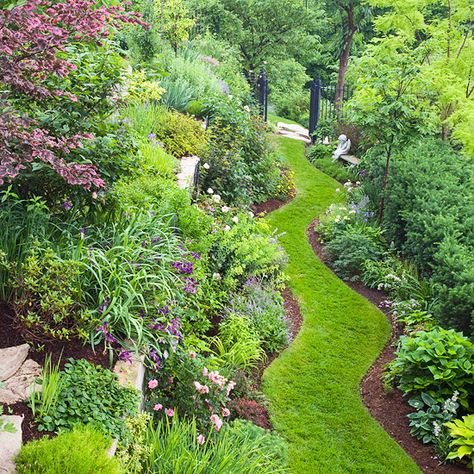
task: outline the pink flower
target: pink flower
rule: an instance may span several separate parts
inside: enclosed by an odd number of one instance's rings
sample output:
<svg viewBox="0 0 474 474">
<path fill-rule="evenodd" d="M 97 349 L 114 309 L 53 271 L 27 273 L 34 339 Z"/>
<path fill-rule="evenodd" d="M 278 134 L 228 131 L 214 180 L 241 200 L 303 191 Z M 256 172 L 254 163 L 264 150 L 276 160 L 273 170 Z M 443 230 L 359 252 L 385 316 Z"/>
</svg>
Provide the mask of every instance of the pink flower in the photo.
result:
<svg viewBox="0 0 474 474">
<path fill-rule="evenodd" d="M 222 387 L 223 386 L 225 382 L 225 378 L 218 373 L 220 372 L 214 371 L 213 371 L 209 373 L 208 378 L 214 383 L 220 387 Z"/>
<path fill-rule="evenodd" d="M 222 416 L 225 417 L 229 417 L 230 415 L 230 410 L 228 408 L 224 408 L 222 411 Z"/>
<path fill-rule="evenodd" d="M 153 408 L 154 411 L 158 411 L 162 410 L 163 406 L 162 404 L 155 404 Z"/>
<path fill-rule="evenodd" d="M 217 414 L 213 414 L 210 418 L 212 424 L 214 424 L 216 431 L 220 431 L 221 428 L 223 424 L 223 422 L 219 417 Z"/>
<path fill-rule="evenodd" d="M 207 368 L 205 366 L 202 371 L 202 375 L 206 377 L 207 376 L 209 372 Z"/>
<path fill-rule="evenodd" d="M 171 408 L 169 408 L 165 410 L 166 415 L 170 417 L 173 417 L 174 415 L 174 410 Z"/>
<path fill-rule="evenodd" d="M 189 354 L 189 355 L 191 359 L 195 359 L 197 354 L 195 352 L 191 351 Z"/>
<path fill-rule="evenodd" d="M 200 384 L 198 381 L 194 381 L 193 383 L 195 388 L 199 393 L 204 394 L 209 393 L 209 388 L 205 385 Z"/>
<path fill-rule="evenodd" d="M 197 443 L 201 445 L 203 445 L 205 442 L 205 437 L 201 434 L 200 433 L 197 437 Z"/>
<path fill-rule="evenodd" d="M 153 379 L 148 382 L 148 387 L 151 389 L 153 389 L 157 387 L 158 385 L 158 381 L 155 379 Z"/>
<path fill-rule="evenodd" d="M 237 384 L 233 381 L 230 381 L 228 385 L 227 386 L 227 390 L 226 395 L 229 396 L 230 392 L 233 390 L 236 385 Z"/>
</svg>

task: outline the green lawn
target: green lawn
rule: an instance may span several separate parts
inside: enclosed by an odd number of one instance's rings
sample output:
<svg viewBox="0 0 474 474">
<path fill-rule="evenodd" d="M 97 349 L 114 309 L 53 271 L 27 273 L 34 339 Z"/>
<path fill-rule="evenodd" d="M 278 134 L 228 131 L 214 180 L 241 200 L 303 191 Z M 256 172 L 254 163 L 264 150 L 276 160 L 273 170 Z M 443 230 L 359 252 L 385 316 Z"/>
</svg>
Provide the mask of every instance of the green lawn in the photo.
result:
<svg viewBox="0 0 474 474">
<path fill-rule="evenodd" d="M 264 375 L 264 390 L 271 402 L 271 414 L 275 429 L 289 440 L 291 473 L 392 473 L 403 474 L 420 472 L 415 463 L 386 433 L 369 414 L 362 402 L 359 392 L 360 381 L 388 340 L 390 329 L 385 317 L 376 307 L 353 291 L 340 280 L 315 256 L 307 239 L 306 228 L 315 217 L 322 213 L 329 204 L 342 199 L 342 195 L 334 191 L 340 184 L 318 170 L 305 159 L 303 143 L 286 138 L 278 138 L 280 151 L 295 174 L 297 195 L 292 202 L 267 217 L 269 223 L 285 234 L 280 239 L 289 256 L 289 285 L 300 305 L 304 320 L 300 333 L 288 349 L 269 366 Z"/>
</svg>

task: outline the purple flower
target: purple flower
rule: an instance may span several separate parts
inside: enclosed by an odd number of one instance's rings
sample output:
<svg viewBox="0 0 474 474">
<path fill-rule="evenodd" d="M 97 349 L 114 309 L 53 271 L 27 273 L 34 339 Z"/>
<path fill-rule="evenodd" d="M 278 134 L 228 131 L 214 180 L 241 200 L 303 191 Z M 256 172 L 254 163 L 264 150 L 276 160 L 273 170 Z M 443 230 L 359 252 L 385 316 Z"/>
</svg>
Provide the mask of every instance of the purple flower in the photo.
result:
<svg viewBox="0 0 474 474">
<path fill-rule="evenodd" d="M 168 315 L 170 311 L 169 307 L 166 305 L 160 308 L 158 308 L 158 312 L 164 315 Z"/>
<path fill-rule="evenodd" d="M 126 125 L 131 125 L 131 122 L 129 118 L 124 118 L 123 120 L 122 118 L 122 123 Z"/>
<path fill-rule="evenodd" d="M 175 268 L 179 273 L 184 274 L 192 274 L 193 272 L 193 266 L 192 262 L 182 261 L 184 262 L 178 261 L 176 261 L 172 263 L 173 268 Z"/>
<path fill-rule="evenodd" d="M 363 169 L 359 171 L 359 176 L 364 177 L 366 174 L 366 170 Z"/>
<path fill-rule="evenodd" d="M 156 351 L 157 350 L 152 349 L 149 354 L 150 359 L 154 361 L 156 370 L 160 370 L 162 366 L 161 360 Z"/>
<path fill-rule="evenodd" d="M 152 238 L 151 241 L 152 244 L 156 244 L 160 242 L 162 239 L 160 238 L 162 237 L 156 236 Z"/>
<path fill-rule="evenodd" d="M 151 140 L 157 139 L 156 138 L 156 134 L 151 132 L 148 134 L 148 138 Z"/>
<path fill-rule="evenodd" d="M 61 205 L 63 209 L 68 210 L 72 209 L 73 205 L 71 201 L 69 200 L 64 200 Z"/>
<path fill-rule="evenodd" d="M 143 248 L 147 247 L 147 241 L 145 240 L 144 239 L 141 243 L 141 247 L 145 247 Z"/>
<path fill-rule="evenodd" d="M 88 230 L 84 227 L 81 227 L 79 230 L 79 231 L 81 235 L 81 237 L 84 237 L 87 231 Z"/>
<path fill-rule="evenodd" d="M 165 329 L 162 323 L 152 322 L 148 327 L 153 330 L 158 331 L 164 331 Z"/>
<path fill-rule="evenodd" d="M 198 285 L 197 281 L 193 278 L 185 278 L 185 282 L 186 284 L 184 288 L 184 291 L 187 293 L 192 294 L 196 294 L 197 290 L 197 285 Z"/>
<path fill-rule="evenodd" d="M 107 332 L 106 334 L 105 332 L 105 341 L 109 344 L 114 344 L 118 343 L 118 341 L 114 336 Z"/>
<path fill-rule="evenodd" d="M 118 357 L 119 359 L 127 362 L 132 363 L 132 359 L 131 352 L 127 350 L 121 349 L 118 355 Z"/>
<path fill-rule="evenodd" d="M 191 255 L 195 260 L 201 260 L 201 255 L 199 253 L 195 252 L 191 252 L 190 256 Z"/>
<path fill-rule="evenodd" d="M 99 305 L 98 312 L 99 314 L 103 314 L 103 313 L 107 308 L 110 303 L 110 298 L 108 297 L 106 297 L 100 306 Z"/>
</svg>

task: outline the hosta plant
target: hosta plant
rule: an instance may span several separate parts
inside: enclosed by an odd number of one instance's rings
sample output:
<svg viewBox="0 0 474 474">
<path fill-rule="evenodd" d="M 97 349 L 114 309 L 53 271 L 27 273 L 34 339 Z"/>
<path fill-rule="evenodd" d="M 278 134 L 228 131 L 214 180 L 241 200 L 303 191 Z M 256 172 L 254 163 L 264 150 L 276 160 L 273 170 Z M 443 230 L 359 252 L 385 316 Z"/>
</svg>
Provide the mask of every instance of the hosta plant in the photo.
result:
<svg viewBox="0 0 474 474">
<path fill-rule="evenodd" d="M 447 330 L 440 328 L 436 328 L 428 332 L 421 331 L 412 336 L 402 336 L 395 358 L 388 366 L 386 377 L 387 383 L 395 383 L 403 392 L 413 394 L 425 392 L 439 402 L 451 396 L 455 391 L 459 392 L 459 403 L 466 408 L 469 404 L 468 398 L 474 382 L 474 344 L 460 333 L 453 330 Z"/>
<path fill-rule="evenodd" d="M 470 461 L 470 465 L 472 468 L 474 457 L 474 415 L 463 416 L 462 420 L 458 419 L 452 422 L 445 423 L 453 440 L 451 446 L 453 450 L 448 455 L 448 459 L 462 459 L 466 456 Z"/>
</svg>

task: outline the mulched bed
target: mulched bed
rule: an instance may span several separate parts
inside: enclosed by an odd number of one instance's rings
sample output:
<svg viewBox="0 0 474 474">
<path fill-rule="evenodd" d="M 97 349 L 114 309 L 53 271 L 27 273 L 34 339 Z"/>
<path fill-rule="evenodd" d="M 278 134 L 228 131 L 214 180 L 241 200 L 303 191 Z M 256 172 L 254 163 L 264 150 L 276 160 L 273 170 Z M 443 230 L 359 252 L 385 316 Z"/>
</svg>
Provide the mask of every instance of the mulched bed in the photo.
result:
<svg viewBox="0 0 474 474">
<path fill-rule="evenodd" d="M 284 200 L 271 199 L 262 203 L 258 204 L 254 204 L 250 206 L 253 213 L 258 217 L 263 217 L 272 212 L 278 209 L 288 203 L 293 199 L 296 194 L 296 190 L 292 190 L 286 199 Z"/>
<path fill-rule="evenodd" d="M 394 359 L 395 348 L 394 344 L 402 333 L 401 327 L 395 323 L 387 309 L 378 305 L 388 297 L 384 292 L 369 288 L 360 282 L 344 281 L 347 285 L 370 301 L 384 312 L 392 327 L 392 334 L 389 341 L 362 381 L 360 390 L 363 401 L 371 414 L 391 437 L 413 458 L 423 472 L 428 474 L 450 474 L 471 472 L 467 468 L 459 464 L 440 464 L 435 452 L 431 445 L 426 445 L 412 436 L 409 431 L 409 421 L 406 415 L 414 411 L 408 404 L 401 391 L 394 389 L 387 393 L 382 382 L 382 374 L 387 363 Z M 323 247 L 319 240 L 319 235 L 314 231 L 314 227 L 318 224 L 318 220 L 314 220 L 307 229 L 308 238 L 315 253 L 329 268 L 328 260 Z"/>
<path fill-rule="evenodd" d="M 43 365 L 47 355 L 50 354 L 52 362 L 56 365 L 59 360 L 62 368 L 69 358 L 80 359 L 85 359 L 94 364 L 110 368 L 109 354 L 105 353 L 98 347 L 95 353 L 89 345 L 84 345 L 80 340 L 72 340 L 70 341 L 58 341 L 46 344 L 40 348 L 35 349 L 31 348 L 29 352 L 28 357 Z M 13 313 L 6 303 L 0 303 L 0 349 L 22 344 L 26 342 L 18 331 L 13 327 Z M 4 405 L 4 414 L 24 415 L 24 420 L 22 426 L 23 443 L 33 439 L 37 439 L 45 436 L 46 432 L 39 432 L 33 419 L 31 411 L 25 402 L 19 402 L 11 406 Z"/>
</svg>

